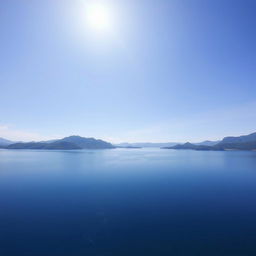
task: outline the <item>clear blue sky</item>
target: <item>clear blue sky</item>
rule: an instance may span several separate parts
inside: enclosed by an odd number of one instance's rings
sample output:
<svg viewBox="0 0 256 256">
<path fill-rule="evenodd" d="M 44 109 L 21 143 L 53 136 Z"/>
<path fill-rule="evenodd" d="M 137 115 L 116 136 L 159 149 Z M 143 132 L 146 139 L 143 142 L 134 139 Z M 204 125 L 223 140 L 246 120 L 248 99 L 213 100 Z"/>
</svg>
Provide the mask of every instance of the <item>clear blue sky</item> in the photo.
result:
<svg viewBox="0 0 256 256">
<path fill-rule="evenodd" d="M 0 137 L 18 140 L 32 140 L 52 138 L 75 134 L 87 137 L 102 138 L 113 142 L 158 141 L 198 141 L 208 139 L 218 139 L 228 135 L 239 135 L 256 131 L 256 0 L 122 0 L 114 1 L 102 0 L 101 4 L 107 7 L 112 20 L 112 28 L 108 31 L 97 31 L 86 23 L 87 12 L 83 2 L 89 1 L 71 0 L 9 0 L 0 2 L 0 90 Z"/>
</svg>

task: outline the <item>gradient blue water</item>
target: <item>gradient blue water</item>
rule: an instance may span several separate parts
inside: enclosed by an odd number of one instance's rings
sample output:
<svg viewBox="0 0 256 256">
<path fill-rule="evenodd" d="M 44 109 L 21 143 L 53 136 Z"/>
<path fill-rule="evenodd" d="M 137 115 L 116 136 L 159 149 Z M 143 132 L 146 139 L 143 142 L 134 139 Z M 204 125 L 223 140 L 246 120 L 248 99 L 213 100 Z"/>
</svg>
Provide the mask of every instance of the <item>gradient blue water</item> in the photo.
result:
<svg viewBox="0 0 256 256">
<path fill-rule="evenodd" d="M 0 150 L 0 256 L 69 256 L 92 255 L 101 256 L 174 255 L 217 256 L 256 255 L 256 152 L 215 152 L 181 151 L 153 149 L 118 149 L 114 150 L 84 151 L 52 151 Z"/>
</svg>

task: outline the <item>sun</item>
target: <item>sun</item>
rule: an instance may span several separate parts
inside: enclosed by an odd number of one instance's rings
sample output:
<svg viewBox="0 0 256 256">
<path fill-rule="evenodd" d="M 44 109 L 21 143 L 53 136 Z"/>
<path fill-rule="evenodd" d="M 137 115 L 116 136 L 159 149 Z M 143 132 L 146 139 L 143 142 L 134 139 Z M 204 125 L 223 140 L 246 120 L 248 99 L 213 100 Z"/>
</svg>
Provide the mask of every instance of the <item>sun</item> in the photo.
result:
<svg viewBox="0 0 256 256">
<path fill-rule="evenodd" d="M 104 31 L 109 30 L 111 29 L 113 24 L 112 21 L 112 16 L 108 7 L 102 4 L 98 3 L 92 3 L 91 5 L 87 6 L 86 15 L 87 25 L 88 23 L 89 27 L 95 30 Z"/>
</svg>

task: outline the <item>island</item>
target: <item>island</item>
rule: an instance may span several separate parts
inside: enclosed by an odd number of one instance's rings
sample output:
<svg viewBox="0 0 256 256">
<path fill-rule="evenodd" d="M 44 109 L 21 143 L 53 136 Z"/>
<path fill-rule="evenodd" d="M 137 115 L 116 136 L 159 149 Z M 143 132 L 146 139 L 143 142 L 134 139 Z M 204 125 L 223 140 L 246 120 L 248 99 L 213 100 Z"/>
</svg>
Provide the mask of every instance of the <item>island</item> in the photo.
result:
<svg viewBox="0 0 256 256">
<path fill-rule="evenodd" d="M 214 151 L 235 150 L 256 150 L 256 132 L 251 134 L 237 137 L 227 137 L 223 138 L 220 142 L 216 144 L 211 146 L 194 144 L 188 142 L 184 144 L 178 144 L 174 146 L 168 147 L 162 147 L 162 149 L 168 149 L 185 150 L 183 149 L 192 150 L 209 150 Z"/>
<path fill-rule="evenodd" d="M 10 149 L 36 149 L 43 150 L 41 149 L 50 150 L 68 150 L 89 149 L 112 149 L 116 147 L 111 144 L 111 143 L 101 140 L 93 138 L 86 138 L 78 136 L 71 136 L 61 139 L 42 142 L 26 142 L 28 143 L 22 142 L 9 144 L 5 146 L 1 147 L 3 148 Z"/>
</svg>

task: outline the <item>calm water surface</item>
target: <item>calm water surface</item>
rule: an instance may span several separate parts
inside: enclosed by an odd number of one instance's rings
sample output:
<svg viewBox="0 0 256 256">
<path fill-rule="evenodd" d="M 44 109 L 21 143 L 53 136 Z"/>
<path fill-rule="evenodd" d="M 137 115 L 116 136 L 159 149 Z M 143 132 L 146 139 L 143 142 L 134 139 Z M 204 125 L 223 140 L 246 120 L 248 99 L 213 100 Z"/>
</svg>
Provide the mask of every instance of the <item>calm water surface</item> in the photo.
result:
<svg viewBox="0 0 256 256">
<path fill-rule="evenodd" d="M 239 256 L 256 255 L 256 152 L 216 152 L 182 151 L 151 149 L 117 149 L 113 150 L 83 151 L 54 151 L 0 150 L 0 256 L 9 256 L 132 256 L 181 256 Z"/>
</svg>

